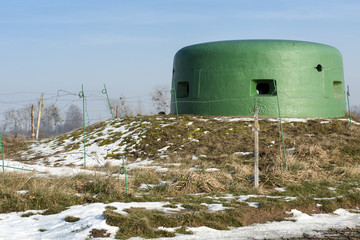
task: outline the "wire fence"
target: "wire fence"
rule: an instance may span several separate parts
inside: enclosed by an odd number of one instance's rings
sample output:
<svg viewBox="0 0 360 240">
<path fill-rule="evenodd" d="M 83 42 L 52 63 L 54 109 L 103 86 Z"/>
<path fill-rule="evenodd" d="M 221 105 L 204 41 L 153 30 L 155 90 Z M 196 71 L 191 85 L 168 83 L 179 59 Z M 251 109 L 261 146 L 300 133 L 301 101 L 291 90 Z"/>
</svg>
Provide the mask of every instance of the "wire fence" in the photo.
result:
<svg viewBox="0 0 360 240">
<path fill-rule="evenodd" d="M 81 89 L 71 90 L 60 89 L 54 92 L 44 92 L 44 96 L 43 101 L 44 107 L 55 105 L 60 113 L 61 123 L 76 121 L 79 119 L 66 119 L 66 114 L 70 106 L 74 105 L 85 112 L 85 117 L 86 125 L 90 125 L 96 122 L 103 121 L 114 117 L 113 110 L 117 107 L 119 108 L 118 117 L 142 114 L 146 115 L 155 114 L 159 112 L 155 105 L 154 97 L 151 92 L 147 94 L 128 96 L 116 93 L 115 96 L 110 88 L 108 92 L 104 83 L 104 88 L 100 88 L 96 90 L 87 90 L 85 85 L 84 94 L 84 100 L 80 97 L 79 93 Z M 19 116 L 19 123 L 25 132 L 29 132 L 31 128 L 31 106 L 35 106 L 35 113 L 38 109 L 41 92 L 25 91 L 8 93 L 0 93 L 0 132 L 9 132 L 8 126 L 5 126 L 6 118 L 15 117 L 10 114 L 16 112 Z M 170 93 L 170 89 L 162 89 L 166 92 L 165 96 L 167 103 L 165 112 L 169 112 L 170 105 L 173 104 L 191 103 L 196 104 L 223 103 L 248 101 L 250 99 L 256 99 L 252 96 L 248 97 L 232 97 L 221 99 L 194 99 L 174 98 L 174 90 Z M 322 93 L 318 96 L 311 96 L 311 98 L 323 98 Z M 283 91 L 281 95 L 288 97 Z M 174 102 L 169 101 L 172 96 Z M 58 133 L 62 132 L 58 129 Z"/>
<path fill-rule="evenodd" d="M 29 109 L 29 105 L 33 105 L 37 106 L 39 104 L 40 96 L 42 92 L 16 92 L 4 94 L 0 93 L 0 100 L 1 106 L 0 111 L 0 115 L 4 115 L 11 109 L 22 110 Z M 66 110 L 69 105 L 74 104 L 80 105 L 82 101 L 79 97 L 78 92 L 71 92 L 63 90 L 58 90 L 57 93 L 44 93 L 44 105 L 57 105 L 61 111 Z M 99 112 L 105 115 L 106 118 L 111 116 L 111 114 L 108 110 L 107 105 L 107 100 L 105 95 L 101 91 L 84 91 L 84 93 L 87 105 L 86 109 L 88 113 Z M 125 99 L 126 104 L 140 103 L 152 104 L 151 94 L 146 95 L 132 96 L 118 96 L 114 98 L 110 97 L 110 101 L 116 101 L 120 99 L 120 98 Z M 4 100 L 5 98 L 8 99 L 9 97 L 17 99 L 24 99 L 22 100 Z M 94 117 L 88 120 L 92 122 L 98 120 L 98 119 Z M 154 111 L 151 109 L 141 109 L 145 112 L 150 111 Z M 28 95 L 31 94 L 31 98 L 27 98 L 26 95 Z"/>
<path fill-rule="evenodd" d="M 107 91 L 104 83 L 104 89 L 100 88 L 97 90 L 86 90 L 86 85 L 83 95 L 84 99 L 79 95 L 80 90 L 68 90 L 60 89 L 55 92 L 24 92 L 0 93 L 0 132 L 13 132 L 15 131 L 28 132 L 32 129 L 31 122 L 33 118 L 37 119 L 39 110 L 40 99 L 40 95 L 44 93 L 43 102 L 44 109 L 51 106 L 55 106 L 59 116 L 58 122 L 56 124 L 74 121 L 78 121 L 78 119 L 72 119 L 65 117 L 69 110 L 70 106 L 74 105 L 85 112 L 85 117 L 86 125 L 88 125 L 114 117 L 113 109 L 120 109 L 117 113 L 119 117 L 143 114 L 152 114 L 156 113 L 156 108 L 154 104 L 152 93 L 132 96 L 126 96 L 122 94 L 118 94 L 114 95 L 111 90 Z M 170 90 L 166 89 L 168 101 L 170 101 Z M 30 115 L 33 107 L 35 110 L 35 116 Z"/>
</svg>

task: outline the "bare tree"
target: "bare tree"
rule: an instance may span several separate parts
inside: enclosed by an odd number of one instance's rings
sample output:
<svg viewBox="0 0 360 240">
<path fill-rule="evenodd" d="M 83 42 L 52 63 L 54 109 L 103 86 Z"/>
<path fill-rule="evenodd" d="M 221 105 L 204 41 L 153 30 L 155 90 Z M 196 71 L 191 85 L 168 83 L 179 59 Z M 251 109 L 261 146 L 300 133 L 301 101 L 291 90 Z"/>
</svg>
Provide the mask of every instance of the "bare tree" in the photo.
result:
<svg viewBox="0 0 360 240">
<path fill-rule="evenodd" d="M 167 113 L 169 112 L 170 104 L 170 91 L 168 87 L 164 85 L 159 85 L 155 87 L 151 95 L 153 104 L 154 104 L 155 110 L 158 112 L 163 112 Z"/>
<path fill-rule="evenodd" d="M 50 106 L 44 107 L 42 116 L 41 120 L 41 124 L 40 129 L 41 130 L 49 134 L 54 134 L 59 131 L 62 124 L 62 117 L 59 109 L 55 104 L 51 104 Z"/>
<path fill-rule="evenodd" d="M 68 107 L 68 108 L 65 115 L 64 128 L 63 126 L 64 132 L 67 132 L 77 128 L 79 128 L 83 126 L 83 119 L 82 110 L 76 105 L 73 104 Z"/>
<path fill-rule="evenodd" d="M 142 102 L 139 98 L 136 103 L 136 107 L 135 112 L 136 115 L 141 115 L 143 111 L 142 110 Z"/>
<path fill-rule="evenodd" d="M 351 106 L 351 113 L 352 115 L 360 117 L 360 105 L 355 105 Z"/>
<path fill-rule="evenodd" d="M 25 134 L 29 133 L 31 117 L 31 106 L 27 107 L 26 107 L 19 109 L 11 109 L 7 110 L 4 114 L 4 119 L 2 125 L 2 132 L 6 132 L 18 134 L 21 133 L 21 134 Z"/>
<path fill-rule="evenodd" d="M 118 117 L 122 117 L 131 116 L 132 114 L 131 108 L 129 106 L 124 95 L 121 95 L 119 99 L 113 99 L 110 101 L 113 108 L 114 109 L 118 108 Z"/>
</svg>

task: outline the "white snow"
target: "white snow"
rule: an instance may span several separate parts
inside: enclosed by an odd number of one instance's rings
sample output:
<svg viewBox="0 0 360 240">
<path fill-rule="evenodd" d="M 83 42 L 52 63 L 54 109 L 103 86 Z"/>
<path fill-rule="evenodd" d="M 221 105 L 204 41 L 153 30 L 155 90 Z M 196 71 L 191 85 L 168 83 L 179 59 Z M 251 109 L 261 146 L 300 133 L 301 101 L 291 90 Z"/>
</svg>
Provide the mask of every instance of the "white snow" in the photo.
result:
<svg viewBox="0 0 360 240">
<path fill-rule="evenodd" d="M 24 195 L 28 193 L 28 190 L 21 190 L 16 192 L 19 193 L 17 194 Z"/>
<path fill-rule="evenodd" d="M 163 153 L 171 146 L 166 146 L 162 148 L 157 150 L 158 152 Z"/>
<path fill-rule="evenodd" d="M 245 121 L 253 121 L 253 118 L 243 117 L 239 118 L 233 117 L 216 117 L 212 119 L 217 120 L 223 122 L 230 122 Z"/>
<path fill-rule="evenodd" d="M 56 167 L 39 165 L 35 165 L 25 164 L 20 162 L 14 161 L 10 161 L 6 160 L 5 162 L 5 166 L 9 166 L 18 168 L 20 168 L 18 169 L 11 168 L 5 168 L 6 173 L 7 172 L 15 172 L 24 171 L 22 170 L 18 170 L 21 169 L 26 169 L 31 171 L 35 173 L 39 176 L 51 175 L 58 176 L 73 176 L 79 174 L 94 174 L 95 172 L 93 171 L 79 168 L 69 167 Z"/>
<path fill-rule="evenodd" d="M 235 155 L 248 155 L 254 153 L 252 152 L 234 152 Z"/>
<path fill-rule="evenodd" d="M 102 214 L 105 209 L 105 205 L 101 203 L 96 203 L 89 205 L 73 206 L 63 212 L 53 215 L 38 215 L 38 214 L 28 217 L 20 217 L 24 212 L 4 214 L 0 214 L 1 221 L 0 222 L 0 239 L 5 239 L 9 240 L 14 239 L 59 239 L 85 239 L 89 235 L 89 231 L 94 228 L 101 229 L 105 229 L 114 237 L 118 227 L 113 227 L 106 224 L 104 217 Z M 64 221 L 66 216 L 71 216 L 80 218 L 79 221 L 71 223 Z"/>
<path fill-rule="evenodd" d="M 351 120 L 351 123 L 355 125 L 360 125 L 360 123 L 353 120 Z M 337 119 L 341 121 L 346 121 L 350 122 L 350 119 Z"/>
<path fill-rule="evenodd" d="M 221 169 L 215 168 L 208 168 L 204 170 L 207 172 L 213 172 L 218 171 Z"/>
<path fill-rule="evenodd" d="M 181 166 L 181 163 L 164 163 L 165 166 L 174 166 L 178 167 Z"/>
<path fill-rule="evenodd" d="M 312 198 L 315 200 L 334 200 L 337 198 L 335 197 L 332 197 L 328 198 Z"/>
<path fill-rule="evenodd" d="M 208 211 L 211 212 L 224 211 L 224 210 L 229 208 L 230 207 L 225 207 L 221 204 L 210 204 L 203 203 L 199 204 L 202 205 L 206 206 Z"/>
<path fill-rule="evenodd" d="M 281 119 L 282 123 L 300 122 L 307 122 L 307 121 L 315 118 L 283 118 Z M 271 118 L 267 119 L 270 121 L 277 122 L 281 120 L 278 118 Z"/>
<path fill-rule="evenodd" d="M 96 203 L 73 206 L 62 212 L 51 215 L 40 215 L 44 210 L 28 210 L 24 212 L 0 213 L 0 240 L 25 239 L 29 240 L 36 239 L 87 239 L 92 229 L 105 229 L 110 235 L 109 239 L 114 239 L 118 228 L 107 225 L 103 213 L 108 205 L 116 208 L 116 212 L 126 215 L 125 209 L 132 208 L 141 208 L 161 211 L 170 214 L 186 210 L 179 203 L 176 208 L 165 207 L 170 202 L 114 202 L 108 204 Z M 207 227 L 190 228 L 186 229 L 192 231 L 194 235 L 182 235 L 178 234 L 173 238 L 159 238 L 176 240 L 191 239 L 202 239 L 206 240 L 217 239 L 273 239 L 299 237 L 305 234 L 319 235 L 319 230 L 326 230 L 330 228 L 351 228 L 360 226 L 360 213 L 351 212 L 343 209 L 338 209 L 332 214 L 319 214 L 309 215 L 294 209 L 288 213 L 292 216 L 280 222 L 270 222 L 263 224 L 255 224 L 251 226 L 236 228 L 226 231 L 215 230 Z M 80 137 L 74 140 L 70 138 L 63 140 L 63 144 L 54 141 L 49 143 L 45 141 L 38 143 L 33 143 L 31 147 L 33 151 L 28 157 L 41 156 L 32 164 L 26 164 L 22 162 L 6 160 L 4 165 L 32 171 L 38 176 L 73 176 L 81 173 L 94 174 L 96 172 L 82 168 L 83 164 L 82 138 Z M 105 160 L 108 154 L 121 154 L 127 151 L 135 150 L 135 145 L 141 142 L 146 129 L 141 128 L 141 124 L 152 124 L 147 122 L 134 122 L 119 126 L 112 126 L 113 121 L 108 121 L 106 126 L 102 131 L 92 134 L 97 137 L 92 139 L 90 135 L 86 147 L 87 151 L 86 166 L 96 166 L 103 165 L 109 160 Z M 260 205 L 255 198 L 280 198 L 286 201 L 293 201 L 297 197 L 284 196 L 249 195 L 235 196 L 228 194 L 223 196 L 213 196 L 208 198 L 227 200 L 235 199 L 256 208 Z M 133 162 L 125 161 L 127 170 L 138 168 L 153 168 L 157 171 L 168 171 L 168 169 L 155 164 L 154 160 L 140 158 Z M 222 203 L 203 204 L 209 212 L 223 211 L 227 209 Z M 120 133 L 120 140 L 101 146 L 99 142 L 94 140 L 108 139 L 113 133 Z M 248 121 L 253 122 L 252 118 L 221 117 L 213 119 L 225 122 Z M 310 119 L 286 118 L 282 122 L 305 122 Z M 79 217 L 79 221 L 67 223 L 64 219 L 68 216 Z M 113 165 L 122 165 L 122 160 L 108 157 Z M 65 151 L 64 146 L 70 144 L 80 145 L 70 151 Z M 149 184 L 139 186 L 144 190 L 158 186 Z M 236 152 L 233 154 L 248 155 L 253 152 Z M 5 168 L 5 172 L 20 171 L 13 168 Z M 178 228 L 169 228 L 159 227 L 159 229 L 174 231 Z M 336 198 L 313 198 L 317 200 L 333 200 Z M 35 214 L 28 217 L 21 217 L 22 215 L 31 212 Z M 181 163 L 167 163 L 168 166 L 179 166 Z M 19 190 L 17 194 L 27 194 L 27 190 Z M 158 152 L 164 152 L 171 146 L 166 146 Z M 192 156 L 193 161 L 205 156 Z M 275 188 L 278 192 L 283 192 L 286 188 Z M 323 119 L 322 123 L 327 123 L 334 120 Z M 205 171 L 217 171 L 217 168 L 209 168 Z M 200 141 L 190 137 L 189 141 Z M 162 182 L 158 185 L 170 184 L 168 182 Z M 279 121 L 279 119 L 267 119 L 271 121 Z M 161 127 L 166 127 L 170 124 L 162 124 Z M 359 125 L 360 123 L 352 121 L 353 124 Z M 197 119 L 203 121 L 208 121 L 208 119 Z M 350 121 L 347 119 L 339 119 L 343 121 Z M 189 121 L 188 126 L 194 123 Z M 335 188 L 329 187 L 332 192 Z M 131 141 L 125 141 L 127 137 Z M 131 239 L 142 239 L 137 237 Z M 156 120 L 163 120 L 161 117 Z"/>
<path fill-rule="evenodd" d="M 141 142 L 143 134 L 147 131 L 142 127 L 142 123 L 139 121 L 135 121 L 128 124 L 118 125 L 120 122 L 114 124 L 113 120 L 105 121 L 106 125 L 102 131 L 88 133 L 85 147 L 86 149 L 86 166 L 103 166 L 106 162 L 104 158 L 111 159 L 112 163 L 120 162 L 120 159 L 113 159 L 107 155 L 110 154 L 122 154 L 126 151 L 130 152 L 135 150 L 135 146 Z M 39 142 L 35 142 L 29 147 L 33 150 L 31 154 L 23 154 L 28 159 L 33 157 L 37 157 L 36 164 L 38 165 L 51 166 L 65 166 L 69 165 L 82 166 L 84 165 L 84 151 L 83 138 L 81 135 L 74 139 L 70 133 L 69 136 L 61 141 L 60 137 L 56 137 L 49 142 L 45 140 Z M 121 136 L 115 141 L 111 143 L 112 135 Z M 65 151 L 65 146 L 72 147 L 73 145 L 73 150 Z M 107 139 L 111 141 L 101 145 L 101 142 Z M 128 142 L 134 142 L 131 144 L 127 143 L 126 139 L 131 140 Z"/>
<path fill-rule="evenodd" d="M 199 158 L 197 156 L 193 155 L 192 158 L 192 160 L 198 160 Z"/>
<path fill-rule="evenodd" d="M 247 202 L 248 206 L 258 208 L 259 207 L 259 203 L 257 202 Z"/>
<path fill-rule="evenodd" d="M 199 140 L 197 139 L 191 138 L 193 137 L 188 137 L 188 141 L 189 140 L 192 142 L 199 142 Z"/>
<path fill-rule="evenodd" d="M 111 165 L 121 165 L 122 163 L 118 156 L 126 152 L 134 152 L 139 143 L 146 137 L 147 127 L 151 126 L 150 122 L 135 121 L 126 124 L 120 120 L 108 120 L 99 130 L 87 133 L 86 150 L 86 166 L 102 166 L 111 161 Z M 63 136 L 59 136 L 49 140 L 45 140 L 38 142 L 33 142 L 30 147 L 33 151 L 29 152 L 24 152 L 24 156 L 22 160 L 34 159 L 32 164 L 36 164 L 37 172 L 39 166 L 63 167 L 70 166 L 82 167 L 85 165 L 84 156 L 83 135 L 78 133 L 70 133 Z M 247 122 L 253 122 L 253 119 L 249 117 L 216 117 L 213 119 L 218 121 L 233 122 L 242 121 Z M 283 123 L 292 122 L 305 122 L 313 118 L 282 118 Z M 349 119 L 322 119 L 323 124 L 332 121 L 349 121 Z M 199 142 L 199 140 L 191 137 L 183 139 L 192 142 Z M 162 128 L 172 124 L 176 124 L 175 120 L 175 122 L 160 124 Z M 168 146 L 159 149 L 160 154 L 168 150 Z M 278 118 L 262 119 L 264 120 L 279 122 Z M 189 126 L 194 124 L 193 120 L 186 123 Z M 355 125 L 360 124 L 354 121 L 351 122 Z M 208 134 L 210 131 L 204 131 L 204 134 Z M 157 120 L 165 120 L 162 118 L 157 118 Z M 201 120 L 201 118 L 193 118 L 197 120 Z M 16 166 L 9 164 L 9 166 Z M 312 136 L 312 134 L 307 135 Z"/>
<path fill-rule="evenodd" d="M 4 214 L 0 214 L 0 239 L 14 240 L 21 239 L 85 239 L 89 236 L 91 229 L 104 229 L 111 234 L 108 239 L 113 239 L 118 229 L 119 228 L 107 225 L 103 215 L 106 206 L 112 206 L 118 209 L 113 211 L 123 214 L 127 214 L 123 209 L 136 208 L 142 208 L 150 210 L 156 210 L 171 214 L 177 211 L 183 211 L 182 207 L 173 208 L 163 207 L 169 202 L 139 202 L 125 203 L 115 202 L 109 204 L 97 203 L 73 206 L 66 210 L 60 213 L 51 215 L 40 215 L 38 211 L 31 211 L 36 214 L 29 217 L 21 217 L 21 215 L 28 212 L 21 212 Z M 195 234 L 191 235 L 178 235 L 172 239 L 176 240 L 191 239 L 199 239 L 210 240 L 227 239 L 231 240 L 240 239 L 273 239 L 295 237 L 299 237 L 304 234 L 320 235 L 319 230 L 326 230 L 330 228 L 352 228 L 360 226 L 360 214 L 341 209 L 336 210 L 333 214 L 319 214 L 309 215 L 294 209 L 290 213 L 292 216 L 281 222 L 270 222 L 263 224 L 256 224 L 249 226 L 236 228 L 226 231 L 215 230 L 207 227 L 187 228 Z M 210 212 L 218 211 L 222 211 L 226 209 L 222 204 L 204 204 Z M 63 219 L 68 216 L 81 218 L 76 222 L 67 222 Z M 131 239 L 142 239 L 137 237 Z M 164 228 L 164 230 L 173 230 Z M 170 239 L 168 238 L 159 238 L 162 239 Z"/>
<path fill-rule="evenodd" d="M 281 192 L 285 192 L 286 190 L 286 188 L 274 188 L 274 190 Z"/>
</svg>

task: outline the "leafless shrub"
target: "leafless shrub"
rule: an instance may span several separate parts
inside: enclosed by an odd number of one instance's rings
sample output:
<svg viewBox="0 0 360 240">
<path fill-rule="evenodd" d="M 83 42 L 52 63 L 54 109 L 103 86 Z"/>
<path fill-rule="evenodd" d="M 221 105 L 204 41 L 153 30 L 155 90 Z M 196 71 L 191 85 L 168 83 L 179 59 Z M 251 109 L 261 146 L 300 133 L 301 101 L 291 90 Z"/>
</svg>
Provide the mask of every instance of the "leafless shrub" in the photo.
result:
<svg viewBox="0 0 360 240">
<path fill-rule="evenodd" d="M 64 125 L 63 128 L 64 132 L 67 132 L 77 128 L 82 127 L 83 123 L 83 115 L 81 109 L 76 105 L 73 104 L 69 106 L 66 112 Z"/>
<path fill-rule="evenodd" d="M 168 87 L 163 85 L 159 85 L 155 87 L 151 95 L 152 97 L 152 101 L 154 105 L 154 107 L 157 113 L 162 112 L 167 113 L 169 112 L 170 104 L 170 91 Z"/>
<path fill-rule="evenodd" d="M 118 115 L 115 117 L 125 117 L 133 115 L 130 107 L 127 102 L 126 98 L 123 94 L 118 98 L 120 99 L 113 99 L 110 101 L 113 109 L 117 112 L 116 113 L 115 115 Z"/>
</svg>

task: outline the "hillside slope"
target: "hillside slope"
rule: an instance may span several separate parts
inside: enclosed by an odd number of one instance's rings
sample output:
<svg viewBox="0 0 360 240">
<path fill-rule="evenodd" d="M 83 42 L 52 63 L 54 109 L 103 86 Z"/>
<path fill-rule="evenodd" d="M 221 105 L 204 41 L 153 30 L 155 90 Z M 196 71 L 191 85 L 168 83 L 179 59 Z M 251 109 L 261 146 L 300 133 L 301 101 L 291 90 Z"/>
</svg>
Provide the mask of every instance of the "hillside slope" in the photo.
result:
<svg viewBox="0 0 360 240">
<path fill-rule="evenodd" d="M 201 170 L 207 170 L 215 168 L 235 175 L 247 170 L 249 175 L 253 159 L 254 139 L 252 130 L 253 120 L 249 118 L 182 116 L 178 122 L 175 117 L 163 116 L 141 116 L 110 120 L 92 125 L 86 128 L 86 160 L 87 166 L 104 166 L 107 162 L 114 165 L 122 164 L 122 156 L 125 156 L 127 164 L 146 160 L 154 166 L 165 167 L 171 165 L 175 166 L 180 164 L 180 169 Z M 360 133 L 358 124 L 353 121 L 351 129 L 346 119 L 329 120 L 325 119 L 283 119 L 283 128 L 286 152 L 287 176 L 291 180 L 320 178 L 335 174 L 357 172 L 360 161 Z M 84 156 L 83 129 L 77 130 L 51 139 L 47 139 L 28 145 L 27 150 L 21 151 L 15 160 L 29 163 L 53 166 L 84 166 Z M 279 120 L 273 119 L 260 120 L 260 170 L 262 175 L 274 175 L 281 174 L 285 168 L 285 159 L 283 153 Z"/>
<path fill-rule="evenodd" d="M 184 115 L 178 120 L 173 116 L 143 116 L 113 119 L 86 127 L 86 162 L 84 158 L 83 129 L 79 129 L 60 136 L 35 142 L 27 142 L 20 145 L 5 143 L 7 165 L 27 168 L 48 173 L 34 173 L 30 176 L 12 176 L 9 168 L 3 177 L 6 182 L 1 194 L 6 197 L 0 201 L 2 212 L 33 210 L 41 210 L 52 207 L 45 212 L 57 213 L 72 205 L 99 202 L 110 204 L 103 214 L 107 224 L 118 227 L 116 238 L 143 237 L 172 237 L 174 233 L 189 234 L 193 227 L 205 226 L 220 230 L 283 219 L 293 214 L 292 208 L 307 213 L 328 213 L 342 207 L 357 212 L 360 206 L 360 126 L 356 121 L 350 126 L 348 119 L 282 119 L 286 159 L 283 153 L 280 123 L 277 119 L 260 119 L 260 188 L 254 189 L 254 134 L 252 130 L 253 122 L 251 118 L 192 116 Z M 113 207 L 120 204 L 116 202 L 161 202 L 166 211 L 132 207 L 121 211 Z M 65 168 L 71 172 L 72 179 L 56 173 Z M 16 193 L 25 189 L 29 193 L 22 195 Z M 20 178 L 28 179 L 23 183 L 16 182 Z"/>
</svg>

